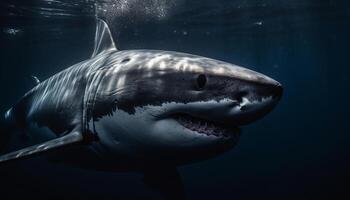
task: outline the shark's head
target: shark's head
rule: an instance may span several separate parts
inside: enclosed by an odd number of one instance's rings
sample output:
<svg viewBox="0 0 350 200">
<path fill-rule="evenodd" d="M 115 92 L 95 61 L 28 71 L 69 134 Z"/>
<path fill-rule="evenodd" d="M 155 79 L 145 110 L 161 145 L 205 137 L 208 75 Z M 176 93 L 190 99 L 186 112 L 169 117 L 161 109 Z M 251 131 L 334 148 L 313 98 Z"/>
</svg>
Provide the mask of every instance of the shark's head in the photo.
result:
<svg viewBox="0 0 350 200">
<path fill-rule="evenodd" d="M 240 127 L 256 121 L 272 110 L 280 99 L 282 94 L 282 88 L 280 83 L 262 74 L 228 63 L 203 57 L 173 52 L 137 50 L 117 52 L 112 55 L 108 64 L 109 68 L 102 73 L 103 77 L 99 84 L 93 109 L 94 129 L 104 147 L 119 156 L 142 160 L 151 160 L 178 164 L 196 160 L 205 159 L 218 154 L 231 148 L 236 144 L 240 136 Z"/>
</svg>

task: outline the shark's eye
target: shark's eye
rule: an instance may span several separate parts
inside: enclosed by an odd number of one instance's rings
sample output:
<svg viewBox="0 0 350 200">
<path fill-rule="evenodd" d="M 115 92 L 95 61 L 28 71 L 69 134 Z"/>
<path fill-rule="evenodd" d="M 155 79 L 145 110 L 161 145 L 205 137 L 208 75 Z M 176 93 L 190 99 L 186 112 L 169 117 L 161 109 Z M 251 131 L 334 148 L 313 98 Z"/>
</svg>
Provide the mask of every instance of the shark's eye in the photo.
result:
<svg viewBox="0 0 350 200">
<path fill-rule="evenodd" d="M 203 89 L 205 86 L 207 82 L 207 79 L 205 75 L 204 74 L 200 74 L 197 78 L 196 81 L 196 85 L 198 89 Z"/>
<path fill-rule="evenodd" d="M 125 63 L 130 61 L 130 58 L 124 58 L 121 62 L 121 63 Z"/>
</svg>

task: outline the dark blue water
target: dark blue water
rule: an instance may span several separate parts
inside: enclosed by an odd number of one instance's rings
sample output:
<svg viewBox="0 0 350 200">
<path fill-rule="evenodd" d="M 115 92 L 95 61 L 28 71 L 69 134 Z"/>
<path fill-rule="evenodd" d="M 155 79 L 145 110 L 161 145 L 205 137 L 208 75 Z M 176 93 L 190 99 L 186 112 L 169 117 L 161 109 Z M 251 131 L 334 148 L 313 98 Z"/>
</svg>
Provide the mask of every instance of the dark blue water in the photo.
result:
<svg viewBox="0 0 350 200">
<path fill-rule="evenodd" d="M 189 199 L 348 199 L 350 159 L 349 96 L 350 69 L 349 64 L 350 28 L 350 4 L 345 1 L 330 0 L 326 1 L 296 0 L 281 1 L 265 0 L 204 0 L 198 1 L 184 0 L 176 1 L 146 0 L 107 0 L 98 2 L 97 14 L 108 22 L 119 50 L 141 48 L 172 50 L 191 53 L 227 61 L 256 70 L 272 77 L 284 85 L 285 92 L 282 100 L 275 110 L 265 118 L 245 128 L 238 147 L 223 155 L 213 159 L 179 168 L 182 175 Z M 73 64 L 90 57 L 93 46 L 95 9 L 93 0 L 45 0 L 20 1 L 16 0 L 2 0 L 0 4 L 0 103 L 1 114 L 34 85 L 29 76 L 34 75 L 43 80 Z M 0 166 L 0 199 L 48 198 L 107 199 L 146 199 L 155 196 L 143 185 L 141 173 L 111 173 L 82 170 L 62 165 L 49 164 L 41 157 Z"/>
</svg>

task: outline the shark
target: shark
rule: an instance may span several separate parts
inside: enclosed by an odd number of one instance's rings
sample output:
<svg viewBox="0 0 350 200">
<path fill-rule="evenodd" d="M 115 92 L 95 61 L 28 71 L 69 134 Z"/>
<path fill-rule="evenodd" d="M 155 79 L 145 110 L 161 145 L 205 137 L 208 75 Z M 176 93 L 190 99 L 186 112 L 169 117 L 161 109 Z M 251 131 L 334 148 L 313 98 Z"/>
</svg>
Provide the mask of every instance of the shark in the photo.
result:
<svg viewBox="0 0 350 200">
<path fill-rule="evenodd" d="M 97 18 L 94 50 L 91 58 L 76 64 L 60 72 L 41 82 L 35 77 L 36 86 L 28 92 L 5 113 L 4 118 L 10 126 L 30 136 L 44 138 L 43 142 L 4 154 L 0 156 L 0 164 L 44 154 L 56 161 L 70 164 L 89 169 L 109 171 L 127 171 L 132 170 L 145 171 L 145 180 L 157 187 L 165 187 L 164 178 L 173 187 L 182 188 L 176 166 L 205 160 L 223 153 L 235 147 L 241 135 L 241 127 L 260 119 L 272 110 L 281 99 L 283 91 L 282 85 L 274 79 L 260 73 L 229 63 L 205 57 L 173 51 L 138 49 L 134 50 L 118 50 L 106 22 Z"/>
</svg>

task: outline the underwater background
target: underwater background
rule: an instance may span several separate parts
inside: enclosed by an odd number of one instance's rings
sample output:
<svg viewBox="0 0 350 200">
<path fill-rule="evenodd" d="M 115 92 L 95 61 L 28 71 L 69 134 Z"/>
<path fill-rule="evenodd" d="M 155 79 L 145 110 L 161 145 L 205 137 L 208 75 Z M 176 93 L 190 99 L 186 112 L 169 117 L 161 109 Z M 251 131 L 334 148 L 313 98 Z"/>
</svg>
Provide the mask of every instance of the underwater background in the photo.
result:
<svg viewBox="0 0 350 200">
<path fill-rule="evenodd" d="M 43 80 L 73 64 L 89 58 L 92 53 L 95 29 L 95 15 L 105 19 L 110 27 L 117 46 L 120 50 L 135 49 L 156 49 L 180 51 L 226 61 L 258 71 L 280 81 L 284 87 L 283 98 L 274 111 L 261 120 L 243 128 L 243 134 L 236 148 L 214 159 L 179 167 L 189 199 L 349 199 L 350 139 L 349 117 L 350 87 L 350 5 L 348 1 L 326 0 L 168 0 L 0 0 L 0 113 L 4 113 L 23 95 L 34 86 L 31 75 Z M 0 166 L 0 199 L 149 199 L 155 196 L 142 182 L 142 173 L 114 173 L 90 171 L 47 162 L 43 156 Z"/>
</svg>

